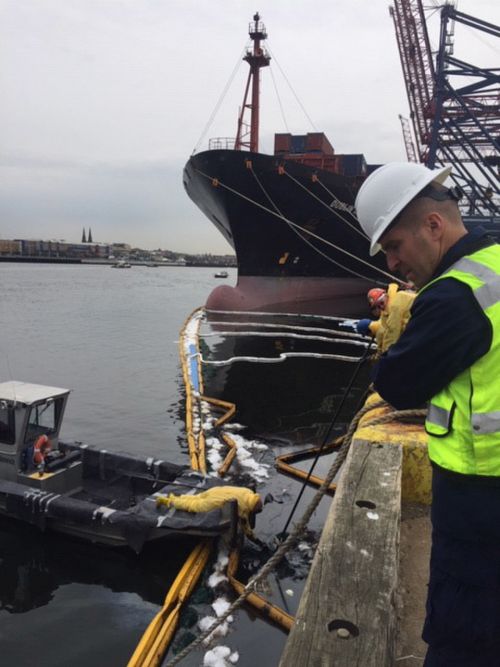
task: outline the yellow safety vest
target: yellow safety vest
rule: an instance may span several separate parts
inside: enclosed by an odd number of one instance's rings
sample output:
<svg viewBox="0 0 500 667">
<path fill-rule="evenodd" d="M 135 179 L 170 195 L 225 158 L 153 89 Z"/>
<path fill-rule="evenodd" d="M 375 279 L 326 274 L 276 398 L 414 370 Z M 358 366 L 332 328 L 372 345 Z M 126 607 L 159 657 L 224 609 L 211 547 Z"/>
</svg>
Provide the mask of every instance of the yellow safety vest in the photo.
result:
<svg viewBox="0 0 500 667">
<path fill-rule="evenodd" d="M 460 259 L 441 276 L 424 287 L 422 291 L 438 280 L 451 277 L 469 285 L 478 303 L 491 323 L 493 334 L 490 349 L 470 367 L 458 375 L 447 386 L 431 399 L 426 420 L 426 430 L 429 436 L 428 446 L 430 459 L 442 467 L 459 473 L 483 476 L 500 476 L 500 245 L 495 244 Z"/>
</svg>

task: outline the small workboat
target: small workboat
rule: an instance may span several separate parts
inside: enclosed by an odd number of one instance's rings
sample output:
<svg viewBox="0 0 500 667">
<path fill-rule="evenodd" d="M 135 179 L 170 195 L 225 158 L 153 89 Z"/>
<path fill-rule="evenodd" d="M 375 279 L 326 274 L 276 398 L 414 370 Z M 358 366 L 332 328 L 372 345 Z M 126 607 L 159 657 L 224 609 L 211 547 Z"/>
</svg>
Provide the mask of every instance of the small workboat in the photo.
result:
<svg viewBox="0 0 500 667">
<path fill-rule="evenodd" d="M 124 260 L 119 260 L 111 265 L 111 268 L 121 268 L 119 269 L 131 268 L 132 265 L 128 262 Z"/>
<path fill-rule="evenodd" d="M 214 274 L 215 279 L 216 278 L 227 278 L 228 276 L 228 272 L 226 271 L 219 271 Z"/>
<path fill-rule="evenodd" d="M 129 546 L 138 553 L 146 542 L 166 537 L 185 536 L 213 536 L 236 531 L 238 519 L 237 502 L 225 502 L 220 508 L 194 513 L 163 506 L 157 500 L 170 495 L 197 494 L 224 483 L 220 479 L 205 477 L 184 466 L 149 457 L 142 457 L 97 448 L 86 444 L 60 442 L 59 437 L 62 420 L 70 391 L 66 389 L 15 381 L 0 383 L 0 514 L 38 526 L 42 530 L 53 530 L 96 543 L 111 546 Z"/>
</svg>

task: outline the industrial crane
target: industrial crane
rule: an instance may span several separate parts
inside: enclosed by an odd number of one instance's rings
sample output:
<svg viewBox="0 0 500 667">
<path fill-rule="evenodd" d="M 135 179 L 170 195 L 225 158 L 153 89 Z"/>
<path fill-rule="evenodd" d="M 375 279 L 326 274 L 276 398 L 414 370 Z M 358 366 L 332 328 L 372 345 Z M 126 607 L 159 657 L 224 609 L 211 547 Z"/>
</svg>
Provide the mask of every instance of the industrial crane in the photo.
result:
<svg viewBox="0 0 500 667">
<path fill-rule="evenodd" d="M 499 184 L 500 157 L 499 152 L 500 128 L 500 68 L 487 68 L 476 66 L 454 56 L 454 38 L 455 24 L 460 23 L 479 33 L 500 37 L 500 27 L 458 11 L 453 4 L 445 4 L 440 9 L 440 30 L 439 45 L 435 58 L 431 49 L 422 0 L 395 0 L 389 14 L 393 17 L 416 143 L 417 160 L 429 167 L 451 164 L 453 168 L 453 179 L 465 195 L 463 211 L 466 215 L 491 218 L 499 214 L 500 189 Z M 408 153 L 408 138 L 405 134 L 405 143 Z"/>
<path fill-rule="evenodd" d="M 416 153 L 416 149 L 412 137 L 410 127 L 409 118 L 403 117 L 400 113 L 399 118 L 401 123 L 404 142 L 408 161 L 411 162 L 418 162 Z"/>
</svg>

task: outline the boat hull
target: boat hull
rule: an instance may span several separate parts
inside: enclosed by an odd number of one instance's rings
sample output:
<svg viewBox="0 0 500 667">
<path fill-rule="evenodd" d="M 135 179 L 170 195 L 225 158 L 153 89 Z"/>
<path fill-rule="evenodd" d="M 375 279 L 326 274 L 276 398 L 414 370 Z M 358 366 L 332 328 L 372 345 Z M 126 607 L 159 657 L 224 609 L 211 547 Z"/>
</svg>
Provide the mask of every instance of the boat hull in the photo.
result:
<svg viewBox="0 0 500 667">
<path fill-rule="evenodd" d="M 34 525 L 40 529 L 58 532 L 101 545 L 117 547 L 127 546 L 139 553 L 147 542 L 184 536 L 215 536 L 227 533 L 234 534 L 237 526 L 237 510 L 234 502 L 228 502 L 219 508 L 197 513 L 156 506 L 156 495 L 197 494 L 213 486 L 224 484 L 221 480 L 209 479 L 191 471 L 186 467 L 151 458 L 145 459 L 131 455 L 100 450 L 84 445 L 59 442 L 59 452 L 65 456 L 55 460 L 61 464 L 43 473 L 33 472 L 18 473 L 17 479 L 0 479 L 0 515 Z"/>
<path fill-rule="evenodd" d="M 229 150 L 213 150 L 194 155 L 186 164 L 184 172 L 184 186 L 189 196 L 223 235 L 237 253 L 238 279 L 236 287 L 220 286 L 211 293 L 207 301 L 207 307 L 218 310 L 254 310 L 341 315 L 352 315 L 366 310 L 365 292 L 376 283 L 387 283 L 388 279 L 379 269 L 385 269 L 384 257 L 370 258 L 368 241 L 360 229 L 352 212 L 355 196 L 360 184 L 357 178 L 344 176 L 273 156 Z"/>
</svg>

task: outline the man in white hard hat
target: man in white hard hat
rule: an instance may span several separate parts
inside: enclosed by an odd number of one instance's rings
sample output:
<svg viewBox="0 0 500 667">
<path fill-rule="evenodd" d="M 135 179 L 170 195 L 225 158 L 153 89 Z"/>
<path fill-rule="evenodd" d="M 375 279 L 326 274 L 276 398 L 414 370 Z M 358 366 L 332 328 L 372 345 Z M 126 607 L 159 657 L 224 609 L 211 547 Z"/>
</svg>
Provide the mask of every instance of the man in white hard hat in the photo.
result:
<svg viewBox="0 0 500 667">
<path fill-rule="evenodd" d="M 355 201 L 359 222 L 371 240 L 371 255 L 383 249 L 390 270 L 413 282 L 419 290 L 411 311 L 411 320 L 398 341 L 382 356 L 375 371 L 374 384 L 381 396 L 398 409 L 413 408 L 428 403 L 426 426 L 430 459 L 433 467 L 433 490 L 432 513 L 433 536 L 427 611 L 422 637 L 429 645 L 424 667 L 494 667 L 500 664 L 500 248 L 480 227 L 468 233 L 458 211 L 458 191 L 443 185 L 451 170 L 445 167 L 434 171 L 416 163 L 390 163 L 374 171 L 362 186 Z"/>
</svg>

